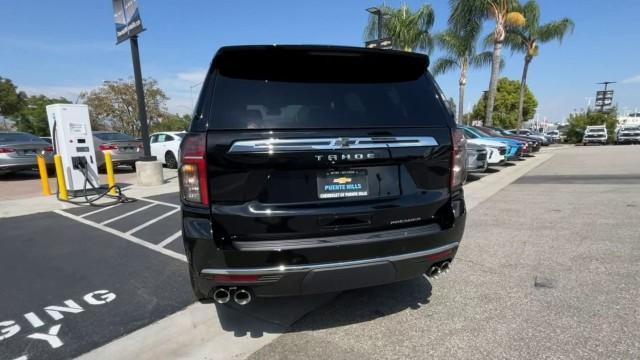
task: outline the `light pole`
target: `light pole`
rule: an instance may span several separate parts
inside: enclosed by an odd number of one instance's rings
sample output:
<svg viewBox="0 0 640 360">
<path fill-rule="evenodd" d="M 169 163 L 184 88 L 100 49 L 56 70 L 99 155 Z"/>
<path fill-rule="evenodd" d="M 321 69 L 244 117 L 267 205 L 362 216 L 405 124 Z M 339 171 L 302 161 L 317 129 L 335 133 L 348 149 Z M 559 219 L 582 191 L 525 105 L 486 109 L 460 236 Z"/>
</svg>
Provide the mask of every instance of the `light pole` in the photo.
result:
<svg viewBox="0 0 640 360">
<path fill-rule="evenodd" d="M 377 7 L 371 7 L 366 9 L 366 11 L 372 14 L 377 16 L 377 38 L 378 40 L 382 39 L 382 26 L 383 14 L 381 9 Z"/>
<path fill-rule="evenodd" d="M 195 84 L 190 86 L 190 95 L 191 99 L 192 111 L 193 111 L 195 105 L 194 104 L 193 93 L 193 89 L 198 86 L 200 86 L 204 83 L 202 82 Z"/>
</svg>

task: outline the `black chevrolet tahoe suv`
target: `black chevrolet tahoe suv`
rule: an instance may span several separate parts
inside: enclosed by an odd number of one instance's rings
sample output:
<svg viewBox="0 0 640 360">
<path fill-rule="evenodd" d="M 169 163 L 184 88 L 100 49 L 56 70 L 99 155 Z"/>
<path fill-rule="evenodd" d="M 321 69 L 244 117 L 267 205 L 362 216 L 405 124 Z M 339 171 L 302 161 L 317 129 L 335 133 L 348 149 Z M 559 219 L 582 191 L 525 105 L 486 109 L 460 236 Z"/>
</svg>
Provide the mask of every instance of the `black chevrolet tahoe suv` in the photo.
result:
<svg viewBox="0 0 640 360">
<path fill-rule="evenodd" d="M 253 298 L 339 291 L 394 282 L 447 270 L 457 251 L 464 230 L 466 213 L 462 186 L 466 163 L 465 142 L 441 91 L 428 71 L 428 56 L 399 51 L 333 46 L 273 46 L 225 46 L 216 53 L 202 87 L 188 133 L 181 144 L 180 188 L 182 205 L 182 230 L 193 290 L 199 301 L 246 304 Z"/>
</svg>

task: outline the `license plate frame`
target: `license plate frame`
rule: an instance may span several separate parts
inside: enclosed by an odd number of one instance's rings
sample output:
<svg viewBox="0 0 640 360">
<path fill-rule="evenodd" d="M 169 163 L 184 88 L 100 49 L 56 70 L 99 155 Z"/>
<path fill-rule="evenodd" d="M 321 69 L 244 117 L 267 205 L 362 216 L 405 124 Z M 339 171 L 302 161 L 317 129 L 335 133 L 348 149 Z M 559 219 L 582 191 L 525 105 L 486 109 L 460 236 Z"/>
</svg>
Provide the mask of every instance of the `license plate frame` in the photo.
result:
<svg viewBox="0 0 640 360">
<path fill-rule="evenodd" d="M 360 198 L 369 196 L 368 173 L 366 169 L 356 169 L 352 170 L 326 171 L 317 173 L 317 194 L 318 198 L 323 200 L 330 199 L 339 199 Z"/>
</svg>

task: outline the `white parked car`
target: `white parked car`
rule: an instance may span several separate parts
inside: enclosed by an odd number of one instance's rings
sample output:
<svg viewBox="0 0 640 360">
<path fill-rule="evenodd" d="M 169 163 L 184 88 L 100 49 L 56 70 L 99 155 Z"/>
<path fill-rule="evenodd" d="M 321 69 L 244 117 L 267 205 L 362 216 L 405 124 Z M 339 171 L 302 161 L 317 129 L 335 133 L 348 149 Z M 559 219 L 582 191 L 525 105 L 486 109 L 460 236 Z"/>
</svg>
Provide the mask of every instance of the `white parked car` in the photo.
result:
<svg viewBox="0 0 640 360">
<path fill-rule="evenodd" d="M 179 152 L 181 142 L 186 133 L 184 132 L 160 132 L 150 135 L 150 141 L 151 155 L 155 157 L 169 168 L 175 169 L 179 166 L 180 150 Z"/>
<path fill-rule="evenodd" d="M 487 161 L 489 165 L 497 165 L 506 162 L 507 146 L 501 142 L 485 139 L 476 138 L 478 139 L 466 138 L 467 142 L 473 144 L 486 147 L 487 151 Z"/>
</svg>

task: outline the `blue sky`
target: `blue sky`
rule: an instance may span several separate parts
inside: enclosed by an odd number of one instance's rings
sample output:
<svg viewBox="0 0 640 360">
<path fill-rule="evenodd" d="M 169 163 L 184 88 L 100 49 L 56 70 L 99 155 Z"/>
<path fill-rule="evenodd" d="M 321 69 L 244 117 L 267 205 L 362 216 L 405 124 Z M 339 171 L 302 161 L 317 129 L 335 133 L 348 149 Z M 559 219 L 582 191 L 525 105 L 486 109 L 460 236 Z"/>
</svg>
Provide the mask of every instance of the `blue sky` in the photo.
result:
<svg viewBox="0 0 640 360">
<path fill-rule="evenodd" d="M 196 93 L 204 72 L 216 50 L 223 45 L 242 44 L 305 43 L 350 45 L 361 46 L 363 31 L 367 18 L 365 9 L 378 1 L 328 1 L 298 0 L 264 1 L 252 0 L 218 1 L 202 0 L 161 1 L 140 0 L 142 21 L 148 30 L 141 35 L 140 42 L 143 75 L 157 79 L 170 97 L 169 111 L 186 113 L 191 111 L 191 92 Z M 22 90 L 30 94 L 43 93 L 50 96 L 64 96 L 74 101 L 79 92 L 96 87 L 104 80 L 129 77 L 132 73 L 129 44 L 116 45 L 110 0 L 67 0 L 63 1 L 1 0 L 2 6 L 0 28 L 0 76 L 11 78 Z M 631 111 L 640 107 L 640 34 L 639 26 L 640 0 L 539 0 L 543 22 L 568 16 L 576 22 L 576 29 L 561 45 L 557 43 L 545 44 L 530 68 L 529 84 L 539 100 L 539 116 L 554 121 L 562 120 L 575 109 L 583 108 L 598 88 L 597 82 L 605 80 L 619 81 L 613 86 L 621 111 Z M 469 77 L 465 107 L 469 109 L 488 85 L 489 70 L 473 70 Z M 506 52 L 503 76 L 520 79 L 523 59 L 521 55 Z M 441 31 L 446 25 L 448 14 L 448 0 L 430 1 L 435 10 L 436 22 L 433 31 Z M 446 94 L 457 99 L 457 72 L 437 77 Z M 425 2 L 408 0 L 408 5 L 414 8 Z M 395 7 L 401 4 L 399 0 L 385 2 Z M 440 55 L 437 51 L 432 54 L 432 62 Z M 487 34 L 491 28 L 488 23 L 484 30 Z"/>
</svg>

